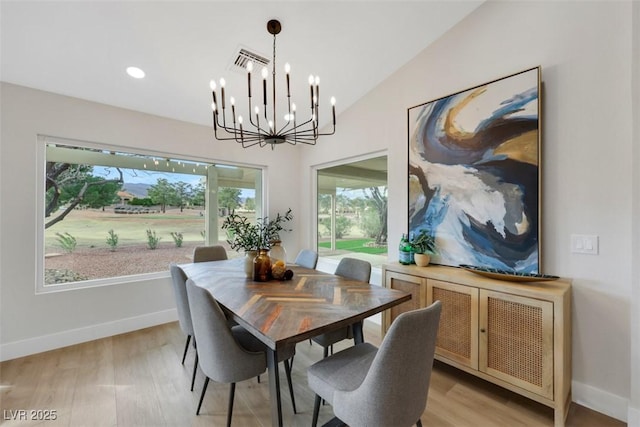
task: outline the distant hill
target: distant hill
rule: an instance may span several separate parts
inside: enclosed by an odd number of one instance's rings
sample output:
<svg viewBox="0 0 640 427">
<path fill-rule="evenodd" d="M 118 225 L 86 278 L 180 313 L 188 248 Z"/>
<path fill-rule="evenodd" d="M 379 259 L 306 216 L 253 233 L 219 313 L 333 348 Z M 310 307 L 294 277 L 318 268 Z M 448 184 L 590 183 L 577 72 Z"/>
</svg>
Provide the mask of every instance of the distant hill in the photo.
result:
<svg viewBox="0 0 640 427">
<path fill-rule="evenodd" d="M 138 198 L 143 198 L 147 197 L 148 190 L 151 186 L 150 184 L 138 183 L 125 183 L 123 186 L 123 190 L 133 195 Z"/>
</svg>

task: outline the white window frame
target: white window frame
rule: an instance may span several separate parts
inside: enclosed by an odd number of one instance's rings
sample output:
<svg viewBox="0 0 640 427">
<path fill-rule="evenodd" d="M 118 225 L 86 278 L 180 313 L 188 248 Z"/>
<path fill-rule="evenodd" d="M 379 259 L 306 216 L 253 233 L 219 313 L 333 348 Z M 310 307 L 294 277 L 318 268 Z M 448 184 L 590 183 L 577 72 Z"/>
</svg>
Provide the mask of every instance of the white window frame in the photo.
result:
<svg viewBox="0 0 640 427">
<path fill-rule="evenodd" d="M 318 171 L 328 168 L 344 165 L 374 158 L 385 156 L 387 157 L 387 166 L 389 157 L 388 150 L 385 149 L 351 157 L 341 159 L 329 162 L 313 165 L 311 167 L 312 172 L 311 177 L 311 184 L 313 197 L 311 201 L 312 217 L 312 224 L 313 232 L 311 244 L 317 251 L 318 245 Z M 319 269 L 323 270 L 331 268 L 335 269 L 339 261 L 329 258 L 319 255 Z M 375 266 L 372 271 L 372 276 L 371 283 L 380 284 L 378 279 L 380 268 Z"/>
<path fill-rule="evenodd" d="M 84 281 L 45 285 L 44 281 L 45 259 L 44 253 L 45 229 L 45 180 L 47 156 L 46 151 L 47 144 L 54 143 L 86 148 L 90 148 L 128 153 L 151 157 L 179 159 L 189 161 L 257 169 L 261 171 L 261 183 L 260 188 L 256 188 L 256 216 L 267 211 L 266 194 L 267 169 L 266 165 L 259 165 L 233 162 L 225 160 L 213 160 L 180 154 L 138 149 L 124 146 L 120 146 L 44 135 L 38 135 L 36 151 L 36 212 L 36 273 L 35 294 L 42 294 L 130 283 L 170 277 L 168 270 L 156 272 L 106 278 L 84 280 Z M 208 229 L 210 203 L 207 203 L 207 212 L 205 221 Z M 213 237 L 208 232 L 208 238 Z M 258 204 L 258 198 L 262 200 Z"/>
</svg>

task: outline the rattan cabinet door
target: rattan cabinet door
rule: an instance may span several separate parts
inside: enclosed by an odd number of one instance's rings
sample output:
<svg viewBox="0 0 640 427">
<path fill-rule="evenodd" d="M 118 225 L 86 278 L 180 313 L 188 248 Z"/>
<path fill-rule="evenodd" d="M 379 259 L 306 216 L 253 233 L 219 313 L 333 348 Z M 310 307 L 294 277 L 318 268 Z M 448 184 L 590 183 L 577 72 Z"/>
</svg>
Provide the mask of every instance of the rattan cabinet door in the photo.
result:
<svg viewBox="0 0 640 427">
<path fill-rule="evenodd" d="M 547 398 L 553 399 L 553 302 L 546 301 L 486 290 L 480 290 L 480 371 Z"/>
<path fill-rule="evenodd" d="M 458 364 L 474 369 L 478 369 L 478 289 L 476 288 L 433 279 L 427 279 L 427 304 L 440 300 L 442 304 L 442 308 L 436 344 L 436 358 L 445 358 Z"/>
</svg>

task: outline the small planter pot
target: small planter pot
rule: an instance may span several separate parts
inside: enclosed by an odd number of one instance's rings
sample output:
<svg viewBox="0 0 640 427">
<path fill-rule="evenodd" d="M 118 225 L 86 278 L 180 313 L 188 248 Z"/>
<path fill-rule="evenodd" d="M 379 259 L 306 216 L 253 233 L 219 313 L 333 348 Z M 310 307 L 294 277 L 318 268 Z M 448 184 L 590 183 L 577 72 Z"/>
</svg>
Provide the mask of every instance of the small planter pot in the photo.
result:
<svg viewBox="0 0 640 427">
<path fill-rule="evenodd" d="M 414 256 L 414 260 L 416 265 L 420 267 L 425 267 L 429 265 L 430 261 L 430 254 L 421 254 L 415 253 Z"/>
</svg>

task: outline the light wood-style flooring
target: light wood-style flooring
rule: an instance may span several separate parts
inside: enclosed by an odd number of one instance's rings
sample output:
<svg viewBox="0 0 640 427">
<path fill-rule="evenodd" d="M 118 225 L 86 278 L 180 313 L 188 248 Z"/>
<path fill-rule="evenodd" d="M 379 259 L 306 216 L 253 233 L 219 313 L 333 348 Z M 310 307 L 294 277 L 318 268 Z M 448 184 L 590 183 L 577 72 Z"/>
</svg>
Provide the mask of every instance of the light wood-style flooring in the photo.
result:
<svg viewBox="0 0 640 427">
<path fill-rule="evenodd" d="M 228 386 L 210 382 L 200 415 L 196 416 L 195 411 L 204 379 L 202 372 L 198 373 L 195 390 L 189 391 L 194 354 L 191 349 L 184 366 L 180 364 L 185 339 L 176 322 L 0 363 L 0 424 L 7 426 L 67 426 L 71 427 L 116 426 L 122 427 L 137 426 L 223 426 L 226 421 Z M 427 408 L 422 417 L 422 425 L 435 427 L 470 426 L 553 426 L 553 415 L 551 409 L 440 363 L 436 363 L 432 376 Z M 298 414 L 293 414 L 282 366 L 281 379 L 284 423 L 288 426 L 310 426 L 313 409 L 313 394 L 307 385 L 306 368 L 322 357 L 322 347 L 303 342 L 298 344 L 293 374 Z M 237 384 L 233 426 L 270 426 L 269 392 L 266 374 L 259 383 L 254 379 Z M 573 403 L 567 421 L 568 426 L 618 427 L 626 424 Z M 56 421 L 13 420 L 19 410 L 26 410 L 27 418 L 31 418 L 31 410 L 56 411 Z M 365 339 L 377 345 L 381 339 L 378 325 L 365 324 Z M 332 419 L 332 408 L 327 405 L 321 408 L 319 424 Z"/>
</svg>

